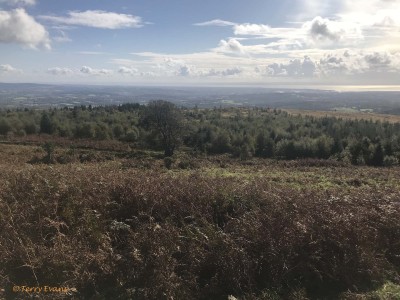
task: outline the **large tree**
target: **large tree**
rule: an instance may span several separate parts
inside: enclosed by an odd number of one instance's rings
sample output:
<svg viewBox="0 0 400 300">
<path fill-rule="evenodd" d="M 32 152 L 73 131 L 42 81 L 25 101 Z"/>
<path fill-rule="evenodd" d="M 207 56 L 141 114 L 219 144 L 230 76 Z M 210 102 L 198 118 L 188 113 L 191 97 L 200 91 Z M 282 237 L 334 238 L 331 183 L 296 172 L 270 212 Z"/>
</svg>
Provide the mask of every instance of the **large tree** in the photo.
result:
<svg viewBox="0 0 400 300">
<path fill-rule="evenodd" d="M 51 117 L 45 112 L 43 112 L 42 115 L 40 122 L 40 133 L 51 134 L 55 133 L 56 127 Z"/>
<path fill-rule="evenodd" d="M 176 149 L 180 142 L 183 128 L 183 119 L 180 110 L 172 103 L 162 100 L 155 101 L 151 101 L 144 110 L 144 114 L 142 120 L 143 125 L 154 131 L 157 135 L 162 146 L 163 147 L 165 156 L 171 156 L 174 154 L 174 150 Z"/>
</svg>

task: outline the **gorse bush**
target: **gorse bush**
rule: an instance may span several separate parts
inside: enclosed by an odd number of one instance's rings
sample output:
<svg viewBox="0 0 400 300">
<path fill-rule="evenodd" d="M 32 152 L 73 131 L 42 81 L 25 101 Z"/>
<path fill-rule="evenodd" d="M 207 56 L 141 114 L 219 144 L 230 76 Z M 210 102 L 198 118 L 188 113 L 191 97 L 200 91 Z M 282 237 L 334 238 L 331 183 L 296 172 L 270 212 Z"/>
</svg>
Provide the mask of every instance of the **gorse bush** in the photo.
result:
<svg viewBox="0 0 400 300">
<path fill-rule="evenodd" d="M 271 176 L 215 176 L 199 171 L 168 171 L 164 169 L 142 170 L 132 168 L 122 171 L 112 163 L 103 164 L 36 166 L 9 173 L 1 187 L 0 202 L 0 283 L 11 298 L 12 284 L 35 286 L 40 285 L 69 286 L 77 289 L 75 297 L 85 299 L 228 299 L 229 295 L 242 299 L 304 298 L 319 299 L 337 298 L 344 293 L 358 293 L 377 288 L 388 280 L 399 284 L 400 263 L 400 190 L 394 185 L 382 185 L 361 184 L 356 187 L 321 189 L 304 183 L 308 180 L 306 175 L 300 189 L 282 175 L 279 183 Z M 365 169 L 366 177 L 387 178 L 383 171 Z M 285 166 L 289 172 L 303 166 Z M 336 172 L 354 172 L 344 167 Z"/>
</svg>

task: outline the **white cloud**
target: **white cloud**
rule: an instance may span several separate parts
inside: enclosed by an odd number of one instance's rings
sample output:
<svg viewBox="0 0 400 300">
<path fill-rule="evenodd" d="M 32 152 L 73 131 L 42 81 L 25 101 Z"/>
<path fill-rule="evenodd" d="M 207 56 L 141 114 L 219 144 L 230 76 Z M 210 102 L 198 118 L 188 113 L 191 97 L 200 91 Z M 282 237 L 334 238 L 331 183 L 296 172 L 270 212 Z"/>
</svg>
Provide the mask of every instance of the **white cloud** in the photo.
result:
<svg viewBox="0 0 400 300">
<path fill-rule="evenodd" d="M 222 77 L 238 75 L 242 73 L 244 71 L 240 68 L 238 67 L 235 67 L 226 69 L 220 70 L 218 70 L 212 69 L 207 72 L 206 72 L 202 75 L 207 76 L 215 76 Z"/>
<path fill-rule="evenodd" d="M 122 66 L 120 68 L 119 66 L 118 72 L 119 74 L 126 75 L 135 75 L 139 74 L 139 73 L 138 69 L 132 67 L 128 67 Z"/>
<path fill-rule="evenodd" d="M 376 52 L 352 51 L 345 51 L 341 53 L 334 51 L 330 54 L 326 54 L 318 60 L 314 58 L 306 57 L 302 60 L 297 58 L 293 59 L 288 62 L 275 62 L 264 68 L 256 67 L 255 71 L 265 76 L 294 77 L 292 78 L 305 77 L 322 80 L 335 81 L 346 80 L 351 82 L 356 81 L 360 78 L 370 83 L 380 81 L 389 80 L 393 80 L 393 75 L 400 73 L 400 53 Z"/>
<path fill-rule="evenodd" d="M 234 27 L 234 34 L 237 35 L 267 35 L 271 34 L 271 27 L 267 25 L 261 24 L 254 24 L 246 23 L 244 24 L 236 24 Z"/>
<path fill-rule="evenodd" d="M 195 66 L 187 64 L 185 60 L 168 57 L 166 59 L 165 57 L 163 62 L 157 65 L 157 68 L 160 73 L 160 75 L 169 76 L 175 76 L 184 77 L 197 76 L 198 72 Z"/>
<path fill-rule="evenodd" d="M 324 40 L 329 39 L 327 40 L 335 41 L 339 40 L 345 33 L 344 29 L 339 28 L 336 26 L 334 26 L 334 23 L 327 19 L 324 19 L 320 17 L 316 17 L 315 19 L 311 21 L 310 26 L 310 34 L 314 39 L 319 40 Z"/>
<path fill-rule="evenodd" d="M 365 55 L 365 60 L 366 60 L 368 64 L 378 66 L 389 66 L 391 63 L 391 55 L 387 53 L 384 52 L 384 53 L 375 52 L 370 54 Z"/>
<path fill-rule="evenodd" d="M 237 23 L 229 22 L 231 21 L 226 21 L 218 19 L 214 19 L 214 20 L 198 23 L 193 24 L 193 25 L 198 26 L 233 26 Z"/>
<path fill-rule="evenodd" d="M 71 42 L 72 41 L 67 35 L 64 31 L 59 29 L 58 31 L 59 35 L 54 37 L 53 38 L 54 41 L 61 43 L 67 42 Z"/>
<path fill-rule="evenodd" d="M 300 82 L 310 84 L 316 83 L 333 84 L 382 84 L 386 81 L 393 84 L 400 79 L 400 52 L 394 53 L 383 51 L 372 51 L 348 49 L 334 49 L 326 50 L 310 49 L 289 52 L 289 56 L 268 55 L 264 57 L 232 56 L 226 53 L 208 52 L 181 54 L 167 54 L 146 52 L 133 54 L 141 58 L 131 59 L 111 59 L 110 63 L 115 64 L 115 71 L 84 66 L 73 73 L 84 76 L 89 80 L 101 81 L 101 75 L 107 75 L 107 80 L 114 79 L 128 82 L 131 78 L 140 81 L 187 83 L 188 82 L 208 82 L 223 83 L 246 82 L 251 83 L 274 82 L 287 83 Z M 65 75 L 72 74 L 69 68 L 53 68 L 48 70 L 48 74 Z M 308 55 L 301 55 L 301 53 L 308 53 Z"/>
<path fill-rule="evenodd" d="M 22 71 L 11 66 L 12 65 L 7 64 L 3 64 L 1 65 L 0 66 L 0 74 L 13 73 L 22 73 Z"/>
<path fill-rule="evenodd" d="M 348 66 L 345 60 L 346 59 L 346 55 L 348 55 L 348 51 L 343 54 L 343 57 L 339 56 L 331 55 L 329 54 L 320 59 L 319 63 L 319 67 L 322 75 L 325 76 L 338 76 L 343 74 L 347 74 L 350 71 Z"/>
<path fill-rule="evenodd" d="M 363 36 L 361 30 L 357 24 L 353 23 L 350 24 L 346 22 L 334 21 L 318 16 L 313 19 L 312 21 L 304 23 L 303 27 L 307 30 L 313 40 L 317 42 L 339 42 L 348 44 L 357 40 L 362 40 Z"/>
<path fill-rule="evenodd" d="M 370 0 L 366 1 L 356 0 L 339 0 L 342 4 L 342 10 L 338 15 L 342 21 L 354 24 L 358 24 L 361 28 L 364 34 L 368 39 L 368 46 L 378 46 L 381 48 L 390 46 L 393 49 L 399 49 L 400 33 L 400 1 L 380 0 Z"/>
<path fill-rule="evenodd" d="M 172 58 L 170 57 L 166 57 L 165 59 L 164 57 L 164 62 L 165 66 L 174 68 L 175 67 L 180 67 L 184 65 L 185 65 L 185 61 L 181 59 Z"/>
<path fill-rule="evenodd" d="M 312 59 L 305 56 L 303 60 L 297 59 L 291 60 L 287 63 L 275 63 L 268 65 L 267 70 L 267 74 L 271 76 L 278 76 L 301 77 L 312 77 L 316 75 L 317 67 L 315 63 Z"/>
<path fill-rule="evenodd" d="M 215 49 L 216 52 L 229 53 L 238 54 L 244 55 L 246 52 L 243 46 L 237 39 L 231 38 L 228 40 L 221 40 L 219 44 L 218 48 Z"/>
<path fill-rule="evenodd" d="M 86 66 L 82 66 L 80 70 L 80 72 L 84 74 L 97 76 L 100 75 L 112 75 L 113 73 L 113 71 L 112 70 L 104 69 L 94 69 L 90 67 Z"/>
<path fill-rule="evenodd" d="M 178 64 L 173 72 L 166 75 L 172 76 L 187 77 L 195 77 L 199 78 L 204 77 L 226 77 L 238 75 L 242 74 L 243 70 L 238 67 L 233 67 L 224 69 L 206 68 L 199 69 L 197 66 L 183 62 L 180 64 Z"/>
<path fill-rule="evenodd" d="M 10 6 L 29 6 L 37 4 L 35 0 L 0 0 L 0 3 L 5 3 L 9 5 Z"/>
<path fill-rule="evenodd" d="M 0 11 L 0 42 L 7 43 L 18 43 L 32 48 L 36 48 L 40 46 L 50 50 L 50 41 L 48 33 L 44 27 L 36 21 L 32 16 L 28 15 L 24 9 L 20 8 L 14 10 L 8 11 Z"/>
<path fill-rule="evenodd" d="M 53 67 L 55 68 L 49 68 L 47 71 L 48 74 L 55 75 L 72 75 L 74 73 L 71 69 L 67 68 Z"/>
<path fill-rule="evenodd" d="M 296 23 L 295 27 L 271 27 L 265 24 L 254 24 L 248 23 L 240 24 L 236 24 L 232 27 L 234 35 L 247 36 L 246 40 L 253 39 L 257 40 L 266 39 L 268 43 L 248 46 L 238 44 L 238 39 L 230 39 L 233 43 L 221 41 L 219 46 L 227 52 L 229 48 L 232 52 L 252 54 L 254 52 L 259 54 L 264 52 L 264 54 L 271 53 L 271 50 L 279 51 L 281 53 L 292 50 L 312 48 L 341 47 L 345 45 L 352 45 L 362 41 L 364 37 L 358 25 L 342 21 L 326 19 L 318 16 L 312 20 L 300 23 Z"/>
<path fill-rule="evenodd" d="M 374 26 L 379 27 L 393 27 L 397 26 L 397 22 L 391 17 L 389 16 L 385 16 L 378 20 L 374 23 Z"/>
<path fill-rule="evenodd" d="M 144 77 L 173 78 L 178 78 L 182 77 L 202 80 L 208 77 L 235 77 L 243 74 L 243 66 L 248 62 L 239 57 L 231 57 L 213 52 L 205 52 L 179 55 L 175 54 L 163 54 L 147 52 L 143 53 L 136 53 L 133 55 L 142 57 L 138 60 L 120 59 L 112 59 L 110 62 L 120 66 L 117 73 L 128 75 L 132 75 Z"/>
<path fill-rule="evenodd" d="M 83 26 L 106 29 L 138 28 L 144 26 L 140 17 L 128 14 L 120 14 L 112 12 L 108 12 L 99 10 L 88 10 L 83 12 L 77 11 L 73 11 L 69 12 L 67 17 L 59 16 L 40 16 L 41 19 L 53 22 L 62 24 Z"/>
<path fill-rule="evenodd" d="M 193 67 L 186 65 L 184 65 L 180 67 L 179 68 L 177 72 L 177 75 L 180 76 L 187 77 L 185 76 L 190 76 L 196 73 L 195 72 L 193 69 Z"/>
</svg>

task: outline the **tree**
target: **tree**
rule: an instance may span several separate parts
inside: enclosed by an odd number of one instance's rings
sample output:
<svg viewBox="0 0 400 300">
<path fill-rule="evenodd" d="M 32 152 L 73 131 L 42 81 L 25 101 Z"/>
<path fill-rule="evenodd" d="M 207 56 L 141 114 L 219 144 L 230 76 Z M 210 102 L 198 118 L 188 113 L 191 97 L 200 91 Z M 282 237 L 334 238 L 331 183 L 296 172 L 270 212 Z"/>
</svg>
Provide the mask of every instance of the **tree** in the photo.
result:
<svg viewBox="0 0 400 300">
<path fill-rule="evenodd" d="M 323 135 L 316 139 L 317 153 L 316 152 L 317 156 L 319 158 L 328 159 L 332 152 L 332 146 L 334 145 L 334 141 L 332 138 L 325 135 Z"/>
<path fill-rule="evenodd" d="M 358 141 L 354 140 L 349 143 L 348 148 L 350 155 L 350 160 L 353 165 L 363 164 L 362 162 L 366 163 L 365 162 L 362 153 L 363 148 L 362 147 L 361 143 Z"/>
<path fill-rule="evenodd" d="M 174 151 L 180 143 L 183 129 L 183 119 L 179 110 L 173 103 L 161 100 L 157 100 L 149 103 L 145 109 L 143 117 L 141 121 L 142 125 L 150 129 L 156 133 L 163 148 L 165 157 L 173 155 Z"/>
<path fill-rule="evenodd" d="M 211 148 L 211 152 L 214 153 L 218 154 L 227 153 L 231 150 L 231 143 L 230 138 L 227 132 L 223 131 L 222 131 L 218 133 L 212 141 Z"/>
<path fill-rule="evenodd" d="M 381 144 L 382 143 L 378 143 L 375 147 L 371 161 L 371 164 L 374 166 L 382 166 L 384 162 L 384 155 L 383 148 Z"/>
<path fill-rule="evenodd" d="M 274 156 L 274 152 L 275 144 L 273 140 L 268 135 L 263 132 L 260 132 L 257 136 L 256 138 L 255 153 L 256 156 L 265 158 L 269 158 Z"/>
<path fill-rule="evenodd" d="M 55 144 L 51 142 L 46 142 L 46 143 L 42 145 L 42 147 L 46 153 L 46 157 L 45 155 L 44 160 L 46 163 L 51 163 L 53 160 L 53 155 L 55 148 Z"/>
<path fill-rule="evenodd" d="M 8 120 L 4 118 L 0 119 L 0 134 L 2 135 L 6 135 L 10 130 L 11 132 L 12 128 Z"/>
<path fill-rule="evenodd" d="M 51 134 L 53 134 L 55 130 L 55 127 L 53 122 L 49 115 L 45 112 L 42 115 L 40 123 L 40 133 Z"/>
<path fill-rule="evenodd" d="M 94 130 L 92 124 L 90 123 L 84 123 L 82 124 L 78 124 L 75 129 L 75 134 L 74 134 L 76 138 L 85 138 L 89 139 L 93 138 L 94 134 Z"/>
</svg>

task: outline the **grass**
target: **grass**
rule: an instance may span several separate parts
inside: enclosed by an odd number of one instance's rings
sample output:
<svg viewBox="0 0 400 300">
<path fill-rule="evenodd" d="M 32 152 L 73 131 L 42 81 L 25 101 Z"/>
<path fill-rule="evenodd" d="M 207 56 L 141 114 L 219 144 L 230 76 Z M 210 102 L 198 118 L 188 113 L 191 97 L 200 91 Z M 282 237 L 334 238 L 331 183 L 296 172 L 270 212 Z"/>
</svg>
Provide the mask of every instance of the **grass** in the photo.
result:
<svg viewBox="0 0 400 300">
<path fill-rule="evenodd" d="M 39 286 L 44 285 L 76 287 L 77 292 L 68 297 L 80 299 L 229 299 L 339 299 L 398 299 L 400 279 L 400 188 L 397 180 L 400 176 L 400 168 L 376 168 L 339 165 L 326 162 L 254 160 L 242 162 L 228 157 L 191 158 L 191 164 L 179 164 L 189 158 L 184 154 L 178 155 L 170 169 L 165 169 L 163 159 L 141 155 L 128 159 L 111 152 L 95 151 L 93 161 L 74 160 L 70 163 L 30 164 L 32 156 L 45 156 L 43 150 L 36 146 L 0 145 L 0 277 L 0 298 L 26 298 L 26 294 L 14 294 L 11 289 L 13 285 Z M 40 295 L 48 299 L 62 298 L 66 295 Z M 65 154 L 66 149 L 58 148 L 56 157 Z M 104 159 L 113 154 L 113 159 Z"/>
</svg>

